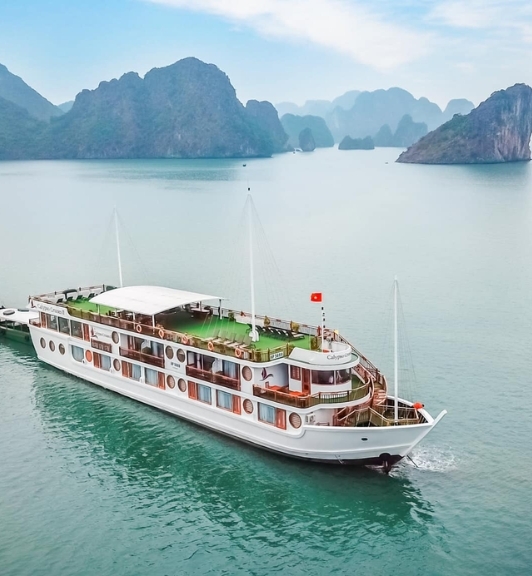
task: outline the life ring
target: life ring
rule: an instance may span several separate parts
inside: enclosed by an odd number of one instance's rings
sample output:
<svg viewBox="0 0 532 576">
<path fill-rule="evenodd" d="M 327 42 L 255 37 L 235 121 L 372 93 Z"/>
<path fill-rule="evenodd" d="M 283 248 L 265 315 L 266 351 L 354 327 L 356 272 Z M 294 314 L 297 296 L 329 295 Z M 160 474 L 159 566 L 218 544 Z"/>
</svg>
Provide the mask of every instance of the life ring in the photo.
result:
<svg viewBox="0 0 532 576">
<path fill-rule="evenodd" d="M 181 340 L 182 344 L 187 345 L 189 342 L 189 340 L 187 336 L 183 336 Z"/>
<path fill-rule="evenodd" d="M 142 327 L 140 323 L 137 323 L 135 326 L 135 331 L 138 333 L 142 333 Z"/>
<path fill-rule="evenodd" d="M 213 351 L 214 349 L 214 345 L 211 340 L 210 342 L 209 340 L 208 345 L 208 349 L 209 351 Z"/>
<path fill-rule="evenodd" d="M 85 355 L 85 357 L 88 362 L 92 362 L 93 356 L 92 357 L 92 352 L 90 350 L 86 350 Z"/>
<path fill-rule="evenodd" d="M 242 356 L 242 350 L 240 348 L 236 348 L 235 351 L 235 355 L 237 358 L 241 358 Z"/>
<path fill-rule="evenodd" d="M 165 330 L 162 328 L 161 327 L 158 331 L 158 334 L 161 339 L 164 339 L 165 335 Z"/>
</svg>

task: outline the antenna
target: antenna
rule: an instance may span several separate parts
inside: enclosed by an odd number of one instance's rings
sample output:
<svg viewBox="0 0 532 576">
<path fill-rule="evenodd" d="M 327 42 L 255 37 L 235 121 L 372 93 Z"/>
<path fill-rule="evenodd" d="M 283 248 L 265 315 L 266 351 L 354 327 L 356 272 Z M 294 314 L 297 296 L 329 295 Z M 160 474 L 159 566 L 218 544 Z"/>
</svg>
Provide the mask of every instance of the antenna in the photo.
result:
<svg viewBox="0 0 532 576">
<path fill-rule="evenodd" d="M 398 284 L 397 276 L 395 276 L 394 281 L 394 398 L 394 419 L 397 424 L 398 421 L 398 313 L 397 306 Z"/>
<path fill-rule="evenodd" d="M 119 275 L 119 279 L 120 287 L 123 287 L 123 282 L 122 267 L 121 260 L 120 245 L 119 236 L 118 219 L 118 215 L 116 207 L 114 209 L 115 231 L 116 241 L 117 255 Z"/>
</svg>

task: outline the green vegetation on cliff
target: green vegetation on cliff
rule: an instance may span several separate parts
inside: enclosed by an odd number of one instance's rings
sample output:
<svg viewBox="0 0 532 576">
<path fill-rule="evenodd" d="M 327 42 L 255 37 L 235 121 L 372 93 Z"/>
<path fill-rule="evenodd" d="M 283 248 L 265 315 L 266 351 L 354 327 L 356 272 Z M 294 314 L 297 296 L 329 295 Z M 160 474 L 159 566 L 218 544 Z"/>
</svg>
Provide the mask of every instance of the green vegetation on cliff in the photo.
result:
<svg viewBox="0 0 532 576">
<path fill-rule="evenodd" d="M 251 104 L 247 110 L 239 101 L 228 77 L 213 64 L 206 64 L 195 58 L 185 58 L 168 67 L 152 69 L 143 79 L 133 72 L 125 74 L 118 80 L 103 82 L 94 90 L 83 90 L 77 97 L 70 111 L 52 120 L 49 126 L 34 139 L 28 126 L 18 114 L 10 118 L 10 126 L 22 121 L 24 127 L 20 136 L 11 144 L 6 132 L 3 154 L 18 158 L 151 158 L 266 157 L 281 148 L 281 141 L 286 138 L 276 112 L 268 103 Z"/>
<path fill-rule="evenodd" d="M 0 97 L 24 109 L 33 117 L 39 120 L 48 121 L 51 117 L 61 115 L 62 111 L 47 100 L 29 86 L 19 77 L 11 73 L 4 65 L 0 64 Z"/>
</svg>

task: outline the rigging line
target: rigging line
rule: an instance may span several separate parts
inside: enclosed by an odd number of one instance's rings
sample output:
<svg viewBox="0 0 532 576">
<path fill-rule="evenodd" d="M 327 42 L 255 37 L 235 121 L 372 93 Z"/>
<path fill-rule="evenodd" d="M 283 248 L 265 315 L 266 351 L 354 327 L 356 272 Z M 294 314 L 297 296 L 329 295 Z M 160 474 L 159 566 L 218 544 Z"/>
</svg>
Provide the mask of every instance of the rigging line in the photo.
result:
<svg viewBox="0 0 532 576">
<path fill-rule="evenodd" d="M 130 234 L 128 230 L 118 212 L 117 211 L 117 216 L 119 224 L 122 230 L 124 230 L 131 246 L 138 260 L 144 271 L 146 279 L 154 276 L 150 272 L 142 259 Z"/>
<path fill-rule="evenodd" d="M 101 263 L 103 262 L 103 258 L 104 252 L 108 252 L 109 248 L 110 242 L 108 242 L 108 237 L 112 236 L 112 231 L 114 224 L 114 214 L 112 214 L 109 219 L 107 228 L 97 257 L 94 261 L 95 269 L 98 270 L 102 269 Z"/>
<path fill-rule="evenodd" d="M 418 386 L 417 374 L 416 374 L 414 361 L 407 330 L 406 329 L 406 322 L 402 300 L 403 299 L 399 298 L 399 310 L 403 328 L 402 331 L 402 339 L 404 342 L 404 349 L 408 359 L 410 367 L 412 371 L 413 380 L 412 384 L 417 390 Z"/>
<path fill-rule="evenodd" d="M 254 214 L 257 221 L 259 234 L 264 243 L 266 253 L 269 257 L 270 261 L 269 264 L 271 267 L 273 272 L 279 280 L 286 286 L 289 286 L 284 276 L 279 267 L 270 244 L 260 217 L 253 203 L 252 205 Z M 289 291 L 287 290 L 278 293 L 282 295 L 280 299 L 285 301 L 288 305 L 289 309 L 296 311 L 299 316 L 299 312 L 292 301 L 289 295 Z"/>
</svg>

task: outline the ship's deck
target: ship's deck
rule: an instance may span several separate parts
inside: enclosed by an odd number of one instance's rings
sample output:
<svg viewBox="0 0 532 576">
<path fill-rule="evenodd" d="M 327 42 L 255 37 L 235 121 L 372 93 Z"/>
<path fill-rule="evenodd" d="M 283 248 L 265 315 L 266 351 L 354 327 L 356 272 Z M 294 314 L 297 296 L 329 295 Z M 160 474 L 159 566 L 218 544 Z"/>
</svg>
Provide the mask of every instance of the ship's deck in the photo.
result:
<svg viewBox="0 0 532 576">
<path fill-rule="evenodd" d="M 228 342 L 237 342 L 241 344 L 250 344 L 250 339 L 246 339 L 250 332 L 249 324 L 243 324 L 227 318 L 220 318 L 215 315 L 204 318 L 196 317 L 189 313 L 183 311 L 167 316 L 163 314 L 157 317 L 156 321 L 161 324 L 168 330 L 173 330 L 177 332 L 204 339 L 213 338 Z M 293 335 L 285 331 L 267 330 L 263 329 L 260 333 L 259 341 L 254 343 L 254 349 L 263 350 L 273 349 L 288 343 L 303 349 L 311 350 L 311 336 L 304 334 Z M 98 312 L 98 306 L 87 299 L 80 299 L 67 302 L 68 306 L 85 311 Z M 116 310 L 105 306 L 99 305 L 99 314 L 105 315 Z"/>
</svg>

